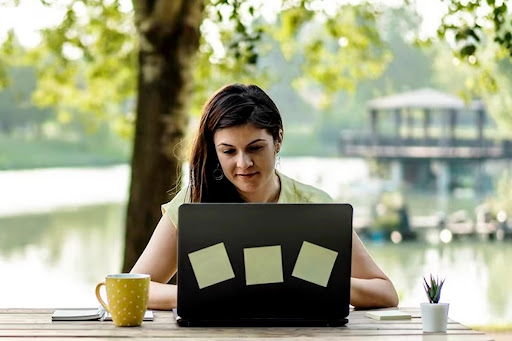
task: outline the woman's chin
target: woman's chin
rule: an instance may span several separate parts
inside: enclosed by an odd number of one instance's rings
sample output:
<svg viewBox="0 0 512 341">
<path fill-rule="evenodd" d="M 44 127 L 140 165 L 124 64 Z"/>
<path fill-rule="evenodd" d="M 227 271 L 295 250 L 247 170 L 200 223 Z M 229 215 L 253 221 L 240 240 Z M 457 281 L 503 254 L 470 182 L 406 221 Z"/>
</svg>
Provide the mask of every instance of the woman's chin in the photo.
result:
<svg viewBox="0 0 512 341">
<path fill-rule="evenodd" d="M 245 184 L 237 184 L 237 186 L 236 186 L 239 192 L 241 192 L 244 194 L 251 194 L 257 191 L 258 187 L 257 186 L 253 186 Z"/>
<path fill-rule="evenodd" d="M 249 195 L 256 192 L 259 188 L 259 183 L 249 183 L 246 181 L 237 181 L 235 184 L 236 187 L 239 192 L 244 195 L 249 194 Z"/>
</svg>

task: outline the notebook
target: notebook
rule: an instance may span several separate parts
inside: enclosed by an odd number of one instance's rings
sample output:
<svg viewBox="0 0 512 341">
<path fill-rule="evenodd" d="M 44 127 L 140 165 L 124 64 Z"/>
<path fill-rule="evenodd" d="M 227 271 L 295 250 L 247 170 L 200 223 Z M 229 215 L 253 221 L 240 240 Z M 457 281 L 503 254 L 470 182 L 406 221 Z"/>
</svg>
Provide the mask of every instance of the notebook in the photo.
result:
<svg viewBox="0 0 512 341">
<path fill-rule="evenodd" d="M 392 320 L 411 319 L 411 314 L 398 310 L 393 310 L 371 311 L 367 311 L 366 314 L 367 317 L 377 320 Z"/>
<path fill-rule="evenodd" d="M 349 311 L 352 234 L 352 207 L 348 204 L 302 204 L 197 203 L 181 205 L 179 211 L 178 250 L 178 304 L 175 312 L 178 324 L 182 326 L 231 325 L 330 325 L 334 326 L 346 324 Z"/>
<path fill-rule="evenodd" d="M 56 309 L 52 315 L 52 321 L 112 321 L 112 316 L 102 307 L 97 308 L 83 309 L 68 308 L 66 309 Z M 146 310 L 143 321 L 154 321 L 153 312 L 150 310 Z"/>
</svg>

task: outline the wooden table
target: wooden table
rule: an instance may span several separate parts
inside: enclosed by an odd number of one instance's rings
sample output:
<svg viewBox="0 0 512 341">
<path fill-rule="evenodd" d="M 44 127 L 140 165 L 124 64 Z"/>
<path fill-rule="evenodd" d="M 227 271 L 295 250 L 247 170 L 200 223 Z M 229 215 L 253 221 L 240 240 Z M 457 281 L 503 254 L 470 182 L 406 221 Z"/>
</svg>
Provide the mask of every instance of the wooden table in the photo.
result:
<svg viewBox="0 0 512 341">
<path fill-rule="evenodd" d="M 412 314 L 413 318 L 409 320 L 391 321 L 377 321 L 366 317 L 364 311 L 351 311 L 349 318 L 349 322 L 346 326 L 333 328 L 325 327 L 309 327 L 295 328 L 285 327 L 261 328 L 186 328 L 177 326 L 173 313 L 169 311 L 154 311 L 155 320 L 150 322 L 144 322 L 141 327 L 115 327 L 112 322 L 51 322 L 51 316 L 54 309 L 0 309 L 0 340 L 38 338 L 65 340 L 78 337 L 82 340 L 99 340 L 129 338 L 139 340 L 179 339 L 187 338 L 194 340 L 249 340 L 254 339 L 277 340 L 291 339 L 296 340 L 352 340 L 356 341 L 367 340 L 375 341 L 382 340 L 420 340 L 435 341 L 440 340 L 453 341 L 458 340 L 462 341 L 493 340 L 482 332 L 475 331 L 454 321 L 449 320 L 447 334 L 423 334 L 419 308 L 400 308 Z"/>
</svg>

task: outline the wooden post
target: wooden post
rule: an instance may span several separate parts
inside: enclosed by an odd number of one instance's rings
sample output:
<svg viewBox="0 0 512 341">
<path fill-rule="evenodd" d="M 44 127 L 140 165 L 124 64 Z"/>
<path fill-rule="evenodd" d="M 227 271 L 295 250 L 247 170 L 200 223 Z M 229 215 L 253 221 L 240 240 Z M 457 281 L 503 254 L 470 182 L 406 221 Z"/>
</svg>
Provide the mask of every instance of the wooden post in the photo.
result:
<svg viewBox="0 0 512 341">
<path fill-rule="evenodd" d="M 400 108 L 396 108 L 394 112 L 395 128 L 395 136 L 399 141 L 401 138 L 401 133 L 402 117 L 402 113 Z"/>
<path fill-rule="evenodd" d="M 407 110 L 407 137 L 408 139 L 412 139 L 414 134 L 413 128 L 414 122 L 413 113 L 409 107 Z"/>
<path fill-rule="evenodd" d="M 450 144 L 451 146 L 455 145 L 456 135 L 455 137 L 455 132 L 457 120 L 457 110 L 455 109 L 450 109 L 449 112 L 449 138 Z"/>
<path fill-rule="evenodd" d="M 404 168 L 403 161 L 399 159 L 397 159 L 391 161 L 391 181 L 392 183 L 396 189 L 400 189 L 402 187 L 404 176 Z"/>
<path fill-rule="evenodd" d="M 431 117 L 430 116 L 431 111 L 427 108 L 425 108 L 424 111 L 424 118 L 423 123 L 424 137 L 425 143 L 428 143 L 429 137 L 429 130 Z"/>
<path fill-rule="evenodd" d="M 371 135 L 371 139 L 374 144 L 377 144 L 378 140 L 378 113 L 377 109 L 370 109 L 370 119 Z"/>
<path fill-rule="evenodd" d="M 484 139 L 483 133 L 483 129 L 485 122 L 485 112 L 483 108 L 481 108 L 476 111 L 477 119 L 477 133 L 479 145 L 482 146 L 483 144 L 483 137 Z"/>
<path fill-rule="evenodd" d="M 450 190 L 451 174 L 450 165 L 447 160 L 435 160 L 434 164 L 436 179 L 437 195 L 440 200 L 441 204 L 442 205 L 438 208 L 444 211 L 447 200 Z"/>
</svg>

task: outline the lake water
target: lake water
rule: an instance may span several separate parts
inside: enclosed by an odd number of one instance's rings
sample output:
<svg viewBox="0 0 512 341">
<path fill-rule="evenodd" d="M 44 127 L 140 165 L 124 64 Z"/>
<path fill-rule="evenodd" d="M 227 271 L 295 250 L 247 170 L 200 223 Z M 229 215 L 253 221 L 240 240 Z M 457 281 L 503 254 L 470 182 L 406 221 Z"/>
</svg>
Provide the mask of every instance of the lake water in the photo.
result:
<svg viewBox="0 0 512 341">
<path fill-rule="evenodd" d="M 103 279 L 105 274 L 118 272 L 121 267 L 124 235 L 123 228 L 129 171 L 127 165 L 93 169 L 55 169 L 28 171 L 0 172 L 0 267 L 2 274 L 0 285 L 0 307 L 97 307 L 94 291 L 95 284 Z M 509 262 L 512 257 L 512 244 L 510 240 L 498 241 L 463 240 L 446 244 L 431 245 L 418 242 L 395 244 L 364 242 L 372 256 L 393 281 L 399 293 L 401 306 L 417 306 L 426 299 L 422 286 L 422 277 L 432 272 L 447 278 L 443 292 L 442 301 L 450 303 L 450 317 L 469 325 L 512 324 L 512 297 L 509 293 L 512 278 Z M 341 199 L 345 194 L 350 202 L 370 200 L 374 194 L 365 161 L 359 160 L 346 160 L 301 158 L 281 160 L 281 170 L 288 175 L 323 188 L 333 196 Z M 351 186 L 355 182 L 365 182 L 366 191 Z M 423 202 L 432 205 L 431 198 L 426 197 Z M 468 205 L 467 197 L 460 205 Z M 343 180 L 338 180 L 338 174 L 343 174 Z"/>
</svg>

